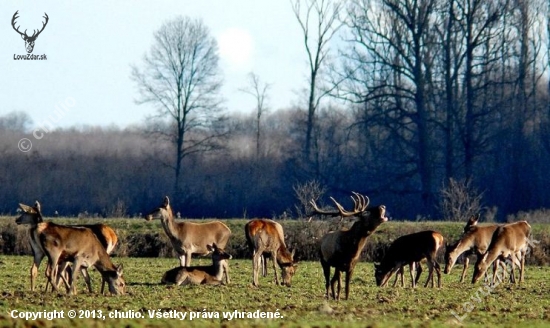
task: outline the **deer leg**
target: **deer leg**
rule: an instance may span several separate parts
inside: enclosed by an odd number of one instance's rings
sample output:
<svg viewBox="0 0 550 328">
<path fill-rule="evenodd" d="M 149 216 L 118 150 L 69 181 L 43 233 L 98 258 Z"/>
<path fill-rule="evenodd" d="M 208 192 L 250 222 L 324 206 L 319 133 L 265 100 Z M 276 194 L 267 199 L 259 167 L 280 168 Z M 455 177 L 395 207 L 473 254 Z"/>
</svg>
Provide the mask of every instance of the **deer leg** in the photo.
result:
<svg viewBox="0 0 550 328">
<path fill-rule="evenodd" d="M 402 268 L 399 268 L 396 274 L 394 281 L 392 285 L 392 287 L 395 287 L 397 283 L 398 279 L 399 281 L 399 276 L 403 277 L 403 273 L 402 269 L 404 268 L 400 267 Z M 402 281 L 403 283 L 403 280 Z M 403 287 L 403 284 L 402 285 Z"/>
<path fill-rule="evenodd" d="M 340 285 L 341 280 L 340 275 L 340 270 L 337 268 L 335 268 L 335 272 L 333 277 L 330 282 L 331 287 L 332 297 L 334 299 L 338 299 L 339 301 Z M 335 292 L 335 290 L 334 286 L 337 281 L 338 281 L 338 296 Z"/>
<path fill-rule="evenodd" d="M 329 294 L 330 276 L 330 265 L 321 260 L 321 264 L 323 269 L 323 273 L 325 278 L 325 290 L 326 288 L 325 298 L 327 299 L 329 298 Z"/>
<path fill-rule="evenodd" d="M 223 269 L 226 282 L 226 284 L 228 284 L 230 283 L 229 270 L 229 266 L 227 261 L 223 261 Z"/>
<path fill-rule="evenodd" d="M 184 267 L 187 266 L 187 261 L 186 254 L 181 254 L 180 256 L 179 254 L 180 266 Z"/>
<path fill-rule="evenodd" d="M 520 283 L 523 283 L 524 281 L 524 277 L 525 263 L 526 251 L 521 251 L 520 256 L 521 256 L 520 267 Z"/>
<path fill-rule="evenodd" d="M 272 259 L 273 268 L 275 279 L 276 286 L 277 285 L 279 285 L 279 281 L 278 279 L 276 267 L 275 262 L 276 257 L 275 252 L 276 251 L 272 251 L 271 253 Z"/>
<path fill-rule="evenodd" d="M 349 287 L 350 281 L 352 277 L 353 273 L 353 269 L 351 269 L 347 271 L 345 277 L 345 300 L 348 300 L 349 296 Z"/>
<path fill-rule="evenodd" d="M 411 280 L 412 288 L 415 288 L 416 287 L 415 272 L 415 262 L 411 262 L 410 264 L 409 262 L 409 266 L 410 276 Z M 400 269 L 403 270 L 403 267 Z"/>
<path fill-rule="evenodd" d="M 381 282 L 380 287 L 385 287 L 393 274 L 396 274 L 401 266 L 401 264 L 399 264 L 399 265 L 392 268 L 383 278 Z"/>
<path fill-rule="evenodd" d="M 33 263 L 30 270 L 31 290 L 32 291 L 34 291 L 36 286 L 35 287 L 36 277 L 38 273 L 38 269 L 41 263 L 41 262 L 45 255 L 42 253 L 35 253 L 33 259 Z M 49 282 L 49 277 L 48 280 Z M 46 287 L 47 289 L 47 284 Z"/>
<path fill-rule="evenodd" d="M 53 288 L 57 293 L 58 289 L 57 279 L 58 275 L 58 261 L 60 256 L 61 255 L 54 252 L 54 254 L 49 254 L 48 259 L 49 257 L 49 265 L 51 269 L 49 279 L 49 281 Z"/>
<path fill-rule="evenodd" d="M 254 286 L 258 286 L 258 271 L 260 270 L 261 260 L 260 258 L 262 254 L 260 251 L 258 251 L 254 254 L 253 261 L 253 284 Z"/>
<path fill-rule="evenodd" d="M 429 270 L 429 272 L 428 277 L 424 286 L 425 288 L 428 287 L 429 282 L 432 281 L 432 287 L 433 285 L 433 273 L 434 265 L 431 260 L 428 260 L 427 262 Z"/>
<path fill-rule="evenodd" d="M 77 294 L 76 281 L 78 274 L 81 268 L 81 262 L 79 259 L 75 259 L 73 262 L 73 267 L 71 277 L 70 295 L 75 295 Z"/>
<path fill-rule="evenodd" d="M 441 288 L 441 272 L 439 263 L 435 260 L 434 261 L 434 266 L 437 276 L 438 284 L 438 288 Z M 433 280 L 432 281 L 432 287 L 434 287 L 433 284 Z M 433 276 L 432 278 L 433 279 Z"/>
<path fill-rule="evenodd" d="M 89 293 L 93 293 L 90 276 L 88 272 L 87 268 L 83 267 L 81 267 L 81 271 L 82 275 L 84 278 L 86 284 L 88 288 Z"/>
<path fill-rule="evenodd" d="M 267 275 L 267 271 L 268 261 L 267 256 L 263 255 L 261 258 L 262 262 L 262 273 L 263 277 L 266 277 Z"/>
<path fill-rule="evenodd" d="M 461 276 L 460 283 L 463 283 L 464 281 L 464 280 L 468 266 L 469 266 L 469 257 L 467 256 L 465 256 L 464 264 L 463 269 Z"/>
<path fill-rule="evenodd" d="M 70 277 L 68 277 L 70 270 L 68 261 L 64 261 L 58 265 L 58 271 L 59 273 L 57 278 L 56 276 L 56 284 L 58 289 L 61 282 L 63 282 L 65 286 L 67 292 L 69 292 L 69 288 L 70 284 L 69 281 Z"/>
<path fill-rule="evenodd" d="M 418 282 L 420 278 L 421 274 L 423 270 L 421 265 L 420 262 L 417 262 L 416 265 L 416 270 L 415 287 L 417 283 L 418 285 Z"/>
</svg>

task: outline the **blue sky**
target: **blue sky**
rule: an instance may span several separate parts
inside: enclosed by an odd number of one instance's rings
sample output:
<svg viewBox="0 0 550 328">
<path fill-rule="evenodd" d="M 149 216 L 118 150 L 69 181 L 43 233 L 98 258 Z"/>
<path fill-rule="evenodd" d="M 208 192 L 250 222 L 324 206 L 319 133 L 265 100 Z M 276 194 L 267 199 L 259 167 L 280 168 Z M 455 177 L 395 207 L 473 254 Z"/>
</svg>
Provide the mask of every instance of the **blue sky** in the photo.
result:
<svg viewBox="0 0 550 328">
<path fill-rule="evenodd" d="M 141 65 L 142 56 L 151 48 L 154 33 L 165 21 L 180 15 L 202 18 L 220 45 L 220 65 L 224 79 L 223 96 L 226 100 L 224 104 L 228 111 L 252 112 L 255 102 L 253 97 L 237 90 L 247 86 L 247 74 L 253 70 L 263 82 L 271 83 L 268 105 L 273 109 L 285 108 L 299 103 L 298 92 L 306 85 L 307 65 L 302 33 L 287 0 L 272 0 L 130 1 L 5 1 L 0 2 L 0 39 L 2 43 L 0 50 L 0 115 L 16 110 L 28 112 L 36 125 L 49 118 L 58 107 L 69 99 L 74 99 L 75 104 L 55 125 L 61 127 L 91 125 L 116 125 L 121 127 L 144 122 L 146 115 L 154 113 L 152 105 L 135 105 L 137 96 L 135 83 L 130 79 L 131 64 Z M 14 55 L 26 54 L 24 42 L 11 26 L 12 15 L 18 10 L 20 14 L 16 24 L 29 31 L 42 26 L 44 11 L 49 15 L 48 25 L 37 39 L 33 54 L 47 54 L 47 61 L 34 61 L 14 60 Z"/>
</svg>

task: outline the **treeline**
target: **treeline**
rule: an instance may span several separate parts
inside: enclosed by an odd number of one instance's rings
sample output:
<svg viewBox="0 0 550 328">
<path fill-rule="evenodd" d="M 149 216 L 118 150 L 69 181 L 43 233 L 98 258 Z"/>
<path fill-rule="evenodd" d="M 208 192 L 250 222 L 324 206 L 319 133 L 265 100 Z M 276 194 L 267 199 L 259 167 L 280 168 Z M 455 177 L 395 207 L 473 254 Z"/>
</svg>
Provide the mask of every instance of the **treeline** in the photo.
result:
<svg viewBox="0 0 550 328">
<path fill-rule="evenodd" d="M 317 12 L 319 21 L 326 18 L 323 8 L 333 8 L 334 19 L 325 25 L 329 30 L 337 28 L 343 39 L 336 43 L 317 42 L 318 57 L 326 60 L 313 65 L 306 104 L 295 108 L 267 111 L 267 106 L 258 106 L 256 114 L 215 117 L 208 111 L 211 95 L 201 100 L 201 93 L 195 95 L 202 105 L 193 107 L 183 115 L 177 96 L 165 112 L 186 120 L 149 120 L 141 126 L 124 128 L 80 128 L 55 130 L 38 139 L 32 133 L 33 127 L 22 113 L 7 114 L 0 121 L 0 212 L 13 213 L 18 202 L 42 201 L 45 213 L 130 216 L 145 212 L 158 204 L 165 194 L 172 196 L 175 210 L 185 217 L 211 217 L 296 216 L 306 213 L 307 197 L 323 195 L 320 205 L 328 204 L 328 195 L 343 201 L 353 191 L 368 195 L 373 203 L 387 205 L 390 215 L 400 219 L 441 218 L 441 193 L 453 181 L 460 181 L 481 198 L 480 204 L 503 221 L 507 215 L 550 206 L 546 191 L 550 181 L 548 169 L 550 162 L 550 25 L 548 0 L 506 1 L 434 0 L 412 1 L 389 0 L 373 1 L 353 0 L 342 6 L 330 6 L 339 2 L 310 0 L 308 15 Z M 30 138 L 32 149 L 27 152 L 18 151 L 17 144 L 22 137 Z M 147 78 L 136 68 L 133 75 L 147 91 Z M 314 29 L 303 29 L 303 33 L 313 33 L 303 40 L 321 40 L 324 34 L 314 35 Z M 256 83 L 254 96 L 263 103 L 265 93 L 258 93 L 262 85 Z M 151 79 L 157 78 L 155 67 L 150 67 Z M 220 88 L 219 79 L 214 79 L 211 87 Z M 216 67 L 217 60 L 212 56 L 211 67 Z M 314 190 L 304 190 L 303 186 L 315 186 Z M 180 44 L 190 40 L 175 38 Z"/>
<path fill-rule="evenodd" d="M 251 218 L 256 216 L 271 217 L 295 217 L 306 212 L 298 198 L 297 189 L 313 179 L 319 179 L 324 196 L 319 204 L 331 205 L 328 196 L 333 196 L 347 207 L 352 207 L 348 197 L 350 191 L 358 191 L 369 196 L 373 204 L 385 203 L 392 217 L 402 219 L 416 219 L 420 212 L 421 195 L 413 189 L 415 177 L 392 178 L 387 169 L 398 164 L 399 152 L 395 152 L 395 159 L 381 158 L 380 152 L 385 153 L 389 150 L 381 146 L 378 153 L 358 155 L 357 149 L 362 147 L 352 138 L 353 132 L 348 129 L 355 117 L 345 110 L 333 109 L 324 113 L 319 122 L 325 132 L 320 136 L 318 144 L 325 151 L 318 172 L 311 171 L 302 162 L 299 149 L 301 111 L 297 110 L 276 111 L 270 114 L 263 131 L 262 153 L 256 155 L 252 116 L 233 116 L 230 121 L 232 133 L 225 141 L 223 150 L 186 157 L 183 178 L 184 194 L 172 195 L 174 170 L 160 159 L 159 151 L 164 156 L 170 153 L 170 145 L 160 145 L 145 134 L 142 127 L 116 128 L 87 127 L 55 130 L 38 140 L 30 133 L 3 128 L 0 132 L 0 212 L 14 215 L 19 202 L 30 204 L 40 199 L 46 216 L 53 216 L 55 212 L 61 216 L 134 217 L 151 210 L 159 205 L 164 195 L 171 195 L 175 210 L 183 217 Z M 550 199 L 544 196 L 548 177 L 543 169 L 550 163 L 550 156 L 546 149 L 528 145 L 521 150 L 536 161 L 526 161 L 521 172 L 522 193 L 491 187 L 497 184 L 505 185 L 513 177 L 503 173 L 503 169 L 512 158 L 503 156 L 497 152 L 488 153 L 496 157 L 479 168 L 479 176 L 491 177 L 479 182 L 478 188 L 483 191 L 483 205 L 498 207 L 500 213 L 507 213 L 511 208 L 532 209 L 550 206 Z M 18 149 L 18 141 L 25 137 L 32 142 L 32 149 L 25 153 Z M 378 171 L 366 170 L 369 165 L 380 166 Z M 510 194 L 515 194 L 512 206 Z"/>
</svg>

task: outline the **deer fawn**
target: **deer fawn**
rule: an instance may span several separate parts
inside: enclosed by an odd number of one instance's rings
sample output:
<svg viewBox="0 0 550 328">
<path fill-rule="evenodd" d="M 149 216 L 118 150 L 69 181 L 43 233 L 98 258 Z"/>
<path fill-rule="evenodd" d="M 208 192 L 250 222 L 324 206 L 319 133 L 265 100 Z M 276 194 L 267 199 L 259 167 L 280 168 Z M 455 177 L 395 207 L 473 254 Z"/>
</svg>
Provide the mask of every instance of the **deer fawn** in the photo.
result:
<svg viewBox="0 0 550 328">
<path fill-rule="evenodd" d="M 227 266 L 227 260 L 233 258 L 215 244 L 207 245 L 208 249 L 212 252 L 212 265 L 206 266 L 176 267 L 166 272 L 161 279 L 161 283 L 166 284 L 184 285 L 193 284 L 197 285 L 204 284 L 217 285 L 222 284 L 222 281 L 224 273 L 224 267 Z"/>
</svg>

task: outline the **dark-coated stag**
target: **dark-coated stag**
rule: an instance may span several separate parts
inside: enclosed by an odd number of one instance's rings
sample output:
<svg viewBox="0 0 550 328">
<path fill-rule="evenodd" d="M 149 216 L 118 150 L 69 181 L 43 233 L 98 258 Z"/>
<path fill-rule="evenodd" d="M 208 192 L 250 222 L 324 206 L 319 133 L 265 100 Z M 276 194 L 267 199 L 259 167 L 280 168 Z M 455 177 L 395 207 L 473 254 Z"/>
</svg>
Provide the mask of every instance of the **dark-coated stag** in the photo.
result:
<svg viewBox="0 0 550 328">
<path fill-rule="evenodd" d="M 332 231 L 323 236 L 320 243 L 320 259 L 325 279 L 325 284 L 326 290 L 325 297 L 329 298 L 329 286 L 330 284 L 332 299 L 340 300 L 341 290 L 341 273 L 345 272 L 345 299 L 347 300 L 349 296 L 349 284 L 356 264 L 359 259 L 360 254 L 366 243 L 367 238 L 377 229 L 379 225 L 388 220 L 385 214 L 386 209 L 384 205 L 368 207 L 369 202 L 369 198 L 357 193 L 353 193 L 355 197 L 352 196 L 355 206 L 353 211 L 346 211 L 335 199 L 331 197 L 337 208 L 337 211 L 328 211 L 319 209 L 314 200 L 310 202 L 313 208 L 313 213 L 325 215 L 338 216 L 342 218 L 356 216 L 357 219 L 349 229 L 344 229 L 337 231 Z M 334 276 L 330 280 L 330 270 L 331 266 L 335 268 Z M 334 286 L 338 281 L 338 291 L 336 294 Z"/>
</svg>

